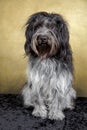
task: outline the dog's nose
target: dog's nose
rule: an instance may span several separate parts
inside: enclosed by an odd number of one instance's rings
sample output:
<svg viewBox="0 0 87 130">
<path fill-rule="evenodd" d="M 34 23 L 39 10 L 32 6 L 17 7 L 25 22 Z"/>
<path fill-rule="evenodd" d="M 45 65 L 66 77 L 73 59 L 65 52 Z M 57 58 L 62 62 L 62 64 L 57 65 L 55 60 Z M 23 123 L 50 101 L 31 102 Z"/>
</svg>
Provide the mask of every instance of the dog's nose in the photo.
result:
<svg viewBox="0 0 87 130">
<path fill-rule="evenodd" d="M 46 43 L 48 39 L 47 36 L 41 36 L 41 39 L 42 43 Z"/>
<path fill-rule="evenodd" d="M 44 35 L 39 35 L 37 39 L 39 44 L 46 44 L 48 40 L 48 37 Z"/>
</svg>

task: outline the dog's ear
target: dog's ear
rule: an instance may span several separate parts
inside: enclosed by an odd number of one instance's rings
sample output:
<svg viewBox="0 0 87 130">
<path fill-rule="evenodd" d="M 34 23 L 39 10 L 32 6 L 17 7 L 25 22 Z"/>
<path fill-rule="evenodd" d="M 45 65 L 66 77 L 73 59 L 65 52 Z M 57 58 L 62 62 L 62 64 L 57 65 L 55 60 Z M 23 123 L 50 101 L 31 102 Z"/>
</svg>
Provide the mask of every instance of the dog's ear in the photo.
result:
<svg viewBox="0 0 87 130">
<path fill-rule="evenodd" d="M 58 33 L 57 31 L 57 36 L 59 43 L 60 50 L 60 54 L 59 54 L 61 58 L 65 59 L 66 60 L 67 59 L 68 60 L 72 59 L 71 55 L 72 51 L 71 53 L 71 48 L 69 42 L 69 34 L 67 22 L 65 21 L 61 15 L 58 15 L 56 21 L 57 25 L 57 29 Z"/>
<path fill-rule="evenodd" d="M 57 27 L 58 33 L 57 31 L 58 36 L 57 34 L 58 39 L 61 52 L 62 53 L 64 53 L 61 55 L 66 56 L 67 54 L 67 50 L 69 46 L 69 33 L 66 21 L 62 18 L 63 17 L 59 15 L 58 19 L 57 17 L 57 23 L 56 21 L 57 25 Z"/>
<path fill-rule="evenodd" d="M 24 47 L 25 51 L 27 55 L 30 53 L 30 48 L 31 40 L 33 33 L 33 31 L 30 26 L 32 25 L 28 24 L 26 28 L 25 34 L 26 40 Z"/>
<path fill-rule="evenodd" d="M 69 33 L 68 29 L 67 24 L 64 20 L 59 20 L 61 21 L 57 21 L 58 33 L 58 38 L 60 43 L 63 44 L 68 44 L 69 42 Z"/>
<path fill-rule="evenodd" d="M 32 15 L 28 20 L 26 24 L 25 23 L 26 28 L 25 33 L 26 41 L 24 47 L 25 51 L 27 55 L 30 53 L 31 46 L 30 46 L 33 33 L 33 29 L 34 19 Z"/>
</svg>

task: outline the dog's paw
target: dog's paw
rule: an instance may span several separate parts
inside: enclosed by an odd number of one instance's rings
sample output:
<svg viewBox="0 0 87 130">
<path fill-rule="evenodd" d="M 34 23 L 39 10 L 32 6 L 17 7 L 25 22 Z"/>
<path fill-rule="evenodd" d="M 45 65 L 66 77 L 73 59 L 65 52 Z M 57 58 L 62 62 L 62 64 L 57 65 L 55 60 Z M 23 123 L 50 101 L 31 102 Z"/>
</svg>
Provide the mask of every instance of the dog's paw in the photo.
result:
<svg viewBox="0 0 87 130">
<path fill-rule="evenodd" d="M 74 110 L 75 108 L 75 104 L 76 103 L 72 102 L 68 104 L 67 104 L 65 109 L 67 109 Z"/>
<path fill-rule="evenodd" d="M 62 111 L 57 111 L 59 112 L 49 112 L 49 117 L 48 115 L 49 119 L 54 120 L 62 120 L 66 117 L 65 116 Z"/>
<path fill-rule="evenodd" d="M 69 107 L 69 105 L 65 108 L 67 109 L 74 110 L 76 108 L 74 106 L 70 105 Z"/>
<path fill-rule="evenodd" d="M 37 108 L 36 107 L 32 113 L 32 115 L 37 116 L 35 117 L 40 117 L 44 119 L 47 117 L 47 111 L 45 107 L 43 106 L 44 107 Z"/>
</svg>

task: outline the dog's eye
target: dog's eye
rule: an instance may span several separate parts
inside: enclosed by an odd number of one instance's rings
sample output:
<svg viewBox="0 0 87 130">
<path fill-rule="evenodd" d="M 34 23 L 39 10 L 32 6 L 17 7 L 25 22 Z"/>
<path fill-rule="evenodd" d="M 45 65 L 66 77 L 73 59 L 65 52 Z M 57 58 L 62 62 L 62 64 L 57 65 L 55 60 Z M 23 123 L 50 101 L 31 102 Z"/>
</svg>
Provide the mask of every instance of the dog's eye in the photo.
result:
<svg viewBox="0 0 87 130">
<path fill-rule="evenodd" d="M 36 30 L 41 27 L 41 24 L 38 24 L 34 26 L 34 30 Z"/>
<path fill-rule="evenodd" d="M 47 28 L 54 29 L 55 27 L 55 25 L 51 24 L 47 24 Z"/>
<path fill-rule="evenodd" d="M 53 25 L 51 25 L 51 28 L 54 29 L 56 27 Z"/>
<path fill-rule="evenodd" d="M 47 28 L 51 28 L 52 25 L 48 23 L 46 25 Z"/>
</svg>

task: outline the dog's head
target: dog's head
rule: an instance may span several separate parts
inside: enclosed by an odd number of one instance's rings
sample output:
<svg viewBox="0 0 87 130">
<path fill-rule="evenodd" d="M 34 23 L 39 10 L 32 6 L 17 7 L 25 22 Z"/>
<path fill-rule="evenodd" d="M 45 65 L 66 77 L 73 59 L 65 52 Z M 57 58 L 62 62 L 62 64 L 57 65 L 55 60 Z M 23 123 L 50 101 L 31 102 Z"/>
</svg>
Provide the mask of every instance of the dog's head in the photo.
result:
<svg viewBox="0 0 87 130">
<path fill-rule="evenodd" d="M 66 51 L 66 49 L 68 45 L 69 41 L 69 35 L 67 25 L 65 21 L 64 20 L 61 15 L 52 13 L 51 14 L 46 12 L 38 12 L 40 13 L 33 14 L 29 19 L 27 22 L 26 26 L 26 30 L 25 34 L 26 36 L 25 51 L 27 55 L 31 52 L 38 56 L 42 59 L 44 59 L 48 57 L 51 57 L 57 54 L 61 53 L 61 49 L 65 55 Z"/>
</svg>

